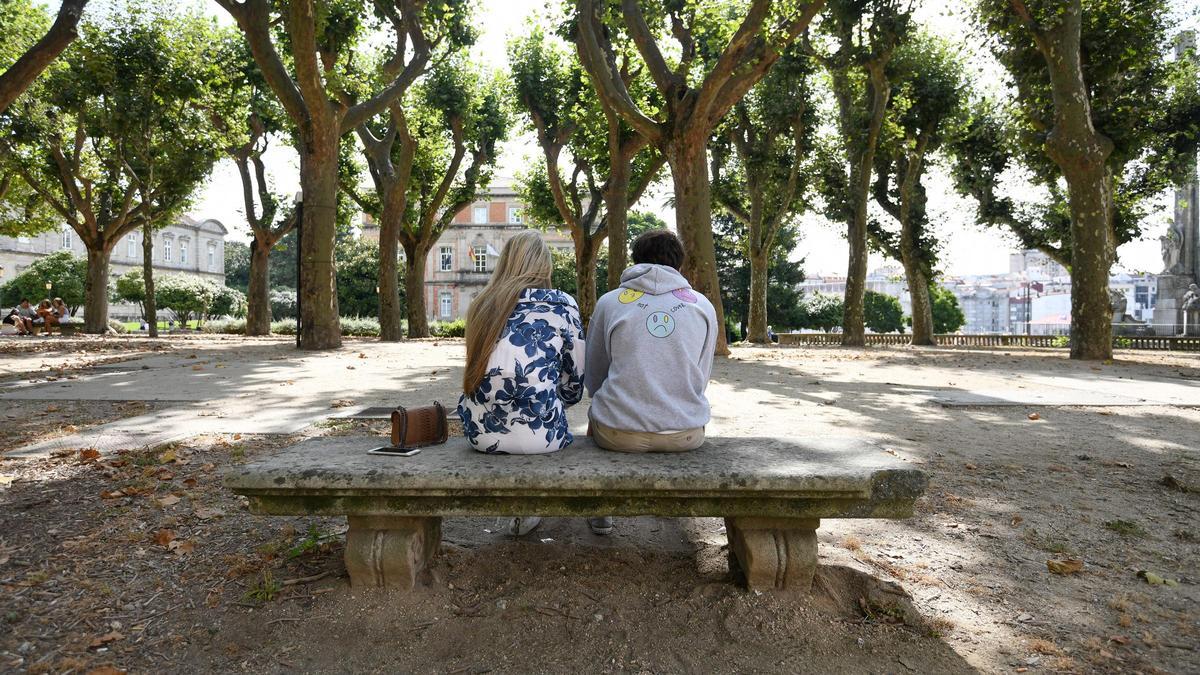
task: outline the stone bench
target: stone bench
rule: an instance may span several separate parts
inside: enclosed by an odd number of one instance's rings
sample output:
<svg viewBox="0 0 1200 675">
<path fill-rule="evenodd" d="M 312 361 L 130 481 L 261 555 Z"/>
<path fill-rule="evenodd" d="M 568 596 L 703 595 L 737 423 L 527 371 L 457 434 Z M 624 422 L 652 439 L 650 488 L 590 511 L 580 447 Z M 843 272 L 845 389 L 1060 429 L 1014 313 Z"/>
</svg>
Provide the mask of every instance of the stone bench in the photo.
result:
<svg viewBox="0 0 1200 675">
<path fill-rule="evenodd" d="M 273 515 L 346 515 L 350 521 L 344 558 L 353 586 L 410 588 L 438 549 L 443 516 L 614 516 L 725 517 L 731 555 L 751 589 L 808 590 L 817 564 L 816 530 L 822 518 L 906 518 L 926 486 L 926 476 L 870 443 L 836 438 L 798 441 L 748 437 L 711 438 L 696 451 L 674 454 L 628 454 L 603 451 L 585 437 L 558 453 L 537 456 L 489 455 L 474 452 L 463 438 L 453 438 L 446 445 L 427 448 L 412 458 L 369 455 L 366 450 L 379 444 L 379 439 L 342 437 L 311 439 L 264 459 L 232 468 L 225 476 L 226 487 L 248 498 L 252 512 Z"/>
</svg>

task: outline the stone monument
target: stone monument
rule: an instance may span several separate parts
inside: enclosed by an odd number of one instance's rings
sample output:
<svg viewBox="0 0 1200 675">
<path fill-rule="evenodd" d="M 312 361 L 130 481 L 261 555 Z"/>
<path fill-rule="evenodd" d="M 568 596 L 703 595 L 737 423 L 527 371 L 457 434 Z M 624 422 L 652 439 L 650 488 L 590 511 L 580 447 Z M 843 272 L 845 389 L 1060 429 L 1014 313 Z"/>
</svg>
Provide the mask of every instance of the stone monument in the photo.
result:
<svg viewBox="0 0 1200 675">
<path fill-rule="evenodd" d="M 1153 318 L 1155 333 L 1162 336 L 1179 335 L 1188 332 L 1183 307 L 1185 296 L 1200 278 L 1200 184 L 1198 184 L 1195 159 L 1183 182 L 1176 187 L 1173 223 L 1167 234 L 1160 238 L 1165 269 L 1157 278 L 1157 298 Z M 1187 58 L 1190 52 L 1191 58 L 1199 60 L 1196 53 L 1196 32 L 1186 31 L 1179 35 L 1176 44 L 1176 58 Z"/>
</svg>

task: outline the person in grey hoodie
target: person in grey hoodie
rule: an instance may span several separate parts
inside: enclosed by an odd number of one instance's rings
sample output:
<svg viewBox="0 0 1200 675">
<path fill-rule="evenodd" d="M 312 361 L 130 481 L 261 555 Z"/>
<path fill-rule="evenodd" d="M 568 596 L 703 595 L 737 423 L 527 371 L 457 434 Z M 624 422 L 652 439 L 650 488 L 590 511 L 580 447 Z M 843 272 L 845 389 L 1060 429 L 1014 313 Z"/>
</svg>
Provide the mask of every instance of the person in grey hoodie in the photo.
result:
<svg viewBox="0 0 1200 675">
<path fill-rule="evenodd" d="M 589 412 L 590 432 L 599 447 L 622 452 L 675 452 L 695 449 L 704 442 L 704 426 L 710 421 L 710 408 L 705 392 L 711 373 L 716 344 L 721 325 L 709 300 L 693 289 L 679 271 L 684 259 L 683 245 L 675 234 L 665 229 L 646 232 L 634 241 L 632 253 L 634 265 L 623 272 L 620 286 L 599 298 L 587 329 L 584 383 L 592 398 Z M 612 532 L 611 518 L 591 518 L 588 523 L 597 534 Z"/>
</svg>

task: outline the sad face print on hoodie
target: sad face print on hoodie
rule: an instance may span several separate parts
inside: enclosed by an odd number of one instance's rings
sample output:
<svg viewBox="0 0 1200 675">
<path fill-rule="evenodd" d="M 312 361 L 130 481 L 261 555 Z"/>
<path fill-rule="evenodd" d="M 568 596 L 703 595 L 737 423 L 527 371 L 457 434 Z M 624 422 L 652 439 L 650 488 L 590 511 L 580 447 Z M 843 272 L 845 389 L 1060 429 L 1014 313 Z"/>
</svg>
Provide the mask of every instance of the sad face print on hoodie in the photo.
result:
<svg viewBox="0 0 1200 675">
<path fill-rule="evenodd" d="M 620 287 L 600 297 L 589 324 L 584 381 L 592 397 L 590 419 L 619 430 L 663 432 L 703 427 L 711 418 L 705 394 L 720 326 L 710 301 L 693 290 L 679 271 L 663 265 L 639 264 L 624 271 Z"/>
</svg>

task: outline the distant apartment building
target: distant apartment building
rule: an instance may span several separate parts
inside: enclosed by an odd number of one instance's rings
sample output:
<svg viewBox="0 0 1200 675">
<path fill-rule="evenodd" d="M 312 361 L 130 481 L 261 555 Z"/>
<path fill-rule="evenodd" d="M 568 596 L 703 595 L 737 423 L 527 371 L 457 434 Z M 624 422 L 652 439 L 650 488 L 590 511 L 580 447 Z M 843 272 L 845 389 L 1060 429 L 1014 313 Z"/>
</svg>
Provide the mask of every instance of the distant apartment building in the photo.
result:
<svg viewBox="0 0 1200 675">
<path fill-rule="evenodd" d="M 430 321 L 452 321 L 465 316 L 471 302 L 487 283 L 505 244 L 514 234 L 529 228 L 523 214 L 525 205 L 519 200 L 510 179 L 494 182 L 485 197 L 461 210 L 430 251 L 424 279 L 427 314 Z M 552 249 L 573 251 L 572 240 L 558 230 L 543 232 L 544 239 Z M 364 238 L 379 241 L 378 225 L 365 220 L 362 234 Z"/>
<path fill-rule="evenodd" d="M 1069 273 L 1066 268 L 1045 253 L 1035 249 L 1030 249 L 1010 254 L 1009 261 L 1009 273 L 1019 275 L 1023 272 L 1027 278 L 1038 280 L 1048 280 L 1069 277 Z"/>
<path fill-rule="evenodd" d="M 197 275 L 223 285 L 225 281 L 224 258 L 225 238 L 229 231 L 216 219 L 197 220 L 184 215 L 179 222 L 154 232 L 153 267 L 156 274 L 176 273 Z M 60 229 L 33 236 L 10 237 L 0 236 L 0 284 L 24 271 L 38 259 L 61 250 L 67 250 L 80 257 L 86 257 L 86 248 L 72 228 L 65 225 Z M 113 249 L 110 260 L 110 278 L 114 280 L 131 269 L 141 268 L 143 260 L 142 233 L 138 230 L 124 236 Z M 127 305 L 115 304 L 110 307 L 110 315 L 118 320 L 139 317 L 138 308 Z"/>
</svg>

